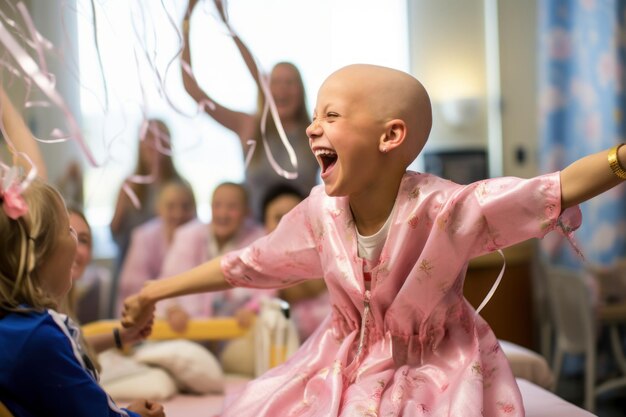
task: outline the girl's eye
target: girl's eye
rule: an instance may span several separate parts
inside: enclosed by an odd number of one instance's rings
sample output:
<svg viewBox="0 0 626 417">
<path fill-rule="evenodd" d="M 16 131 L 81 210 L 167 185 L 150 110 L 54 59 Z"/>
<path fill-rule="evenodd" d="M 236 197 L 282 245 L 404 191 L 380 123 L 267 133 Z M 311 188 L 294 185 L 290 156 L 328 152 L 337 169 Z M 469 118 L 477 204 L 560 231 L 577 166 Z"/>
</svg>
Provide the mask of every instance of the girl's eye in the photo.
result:
<svg viewBox="0 0 626 417">
<path fill-rule="evenodd" d="M 328 112 L 326 115 L 327 118 L 338 117 L 339 115 L 337 113 L 333 112 Z"/>
<path fill-rule="evenodd" d="M 69 229 L 71 236 L 72 236 L 77 240 L 78 240 L 78 236 L 76 231 L 71 225 Z"/>
</svg>

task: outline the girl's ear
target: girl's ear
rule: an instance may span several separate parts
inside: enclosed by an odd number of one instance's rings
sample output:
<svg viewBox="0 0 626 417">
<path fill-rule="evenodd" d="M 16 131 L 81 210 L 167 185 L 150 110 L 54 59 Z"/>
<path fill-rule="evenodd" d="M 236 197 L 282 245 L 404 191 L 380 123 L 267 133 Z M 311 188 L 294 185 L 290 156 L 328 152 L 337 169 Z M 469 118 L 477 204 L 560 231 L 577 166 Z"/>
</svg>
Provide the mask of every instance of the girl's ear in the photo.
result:
<svg viewBox="0 0 626 417">
<path fill-rule="evenodd" d="M 401 119 L 393 119 L 385 123 L 385 131 L 381 136 L 379 142 L 379 150 L 383 153 L 388 153 L 402 144 L 406 138 L 407 130 L 406 123 Z"/>
</svg>

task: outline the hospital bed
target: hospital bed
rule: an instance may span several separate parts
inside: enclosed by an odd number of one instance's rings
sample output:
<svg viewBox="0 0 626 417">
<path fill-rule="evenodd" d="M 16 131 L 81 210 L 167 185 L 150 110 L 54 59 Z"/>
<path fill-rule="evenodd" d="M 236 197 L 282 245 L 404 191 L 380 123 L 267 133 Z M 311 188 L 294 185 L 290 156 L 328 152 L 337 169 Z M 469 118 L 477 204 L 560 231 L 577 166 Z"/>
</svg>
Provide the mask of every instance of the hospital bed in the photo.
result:
<svg viewBox="0 0 626 417">
<path fill-rule="evenodd" d="M 562 399 L 547 389 L 553 385 L 553 377 L 549 367 L 543 357 L 525 348 L 509 342 L 501 341 L 501 345 L 504 352 L 508 357 L 522 393 L 527 417 L 584 417 L 594 415 Z M 166 323 L 156 320 L 150 340 L 165 340 L 183 337 L 192 340 L 208 340 L 229 339 L 239 337 L 245 334 L 245 330 L 240 328 L 235 320 L 231 318 L 192 320 L 185 334 L 180 335 L 171 331 Z M 188 395 L 178 394 L 168 399 L 163 401 L 168 417 L 213 416 L 221 410 L 224 394 Z M 234 375 L 225 375 L 225 394 L 231 393 L 241 388 L 250 378 Z M 111 331 L 117 322 L 101 321 L 83 327 L 86 335 Z"/>
<path fill-rule="evenodd" d="M 527 349 L 509 342 L 501 341 L 502 349 L 509 359 L 513 371 L 516 376 L 523 398 L 527 417 L 584 417 L 594 415 L 560 398 L 545 388 L 552 386 L 553 377 L 545 360 L 539 355 Z M 199 341 L 236 339 L 245 335 L 247 330 L 240 328 L 234 318 L 215 318 L 211 319 L 192 320 L 183 334 L 173 332 L 167 323 L 159 320 L 155 322 L 150 340 L 158 341 L 180 339 Z M 237 375 L 225 375 L 224 380 L 224 393 L 197 395 L 176 394 L 163 401 L 168 417 L 212 416 L 220 412 L 224 395 L 235 392 L 242 387 L 251 378 Z M 110 334 L 115 326 L 120 324 L 116 321 L 99 321 L 83 326 L 84 335 L 103 334 Z M 270 349 L 270 363 L 274 364 L 280 362 L 276 350 Z M 0 417 L 12 417 L 8 410 L 0 404 Z M 126 400 L 119 403 L 125 404 Z"/>
<path fill-rule="evenodd" d="M 501 342 L 503 350 L 510 360 L 522 394 L 527 417 L 588 417 L 592 414 L 560 398 L 540 385 L 549 386 L 551 382 L 548 366 L 540 356 L 526 349 L 508 342 Z M 178 334 L 171 331 L 166 322 L 156 320 L 150 340 L 168 340 L 183 337 L 190 340 L 219 340 L 236 338 L 244 335 L 246 331 L 238 326 L 237 321 L 229 317 L 212 319 L 192 320 L 184 334 Z M 178 394 L 162 402 L 165 407 L 168 417 L 179 417 L 212 416 L 220 412 L 224 394 L 188 395 Z M 100 321 L 83 326 L 83 332 L 87 335 L 111 332 L 118 322 L 112 321 Z M 233 375 L 225 375 L 225 395 L 241 388 L 250 378 Z M 0 417 L 12 417 L 9 411 L 0 404 Z M 521 375 L 534 381 L 519 377 Z"/>
</svg>

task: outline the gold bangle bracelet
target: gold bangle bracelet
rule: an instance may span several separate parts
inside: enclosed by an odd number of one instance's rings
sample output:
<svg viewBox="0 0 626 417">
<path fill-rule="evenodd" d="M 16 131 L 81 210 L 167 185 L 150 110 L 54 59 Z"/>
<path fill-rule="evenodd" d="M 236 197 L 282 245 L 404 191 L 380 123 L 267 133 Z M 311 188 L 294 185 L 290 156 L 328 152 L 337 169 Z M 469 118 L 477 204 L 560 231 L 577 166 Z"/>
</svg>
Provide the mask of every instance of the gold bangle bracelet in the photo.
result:
<svg viewBox="0 0 626 417">
<path fill-rule="evenodd" d="M 626 172 L 620 163 L 618 157 L 618 151 L 620 147 L 625 144 L 622 143 L 615 146 L 609 150 L 608 155 L 608 160 L 609 166 L 614 174 L 616 176 L 622 180 L 626 180 Z"/>
</svg>

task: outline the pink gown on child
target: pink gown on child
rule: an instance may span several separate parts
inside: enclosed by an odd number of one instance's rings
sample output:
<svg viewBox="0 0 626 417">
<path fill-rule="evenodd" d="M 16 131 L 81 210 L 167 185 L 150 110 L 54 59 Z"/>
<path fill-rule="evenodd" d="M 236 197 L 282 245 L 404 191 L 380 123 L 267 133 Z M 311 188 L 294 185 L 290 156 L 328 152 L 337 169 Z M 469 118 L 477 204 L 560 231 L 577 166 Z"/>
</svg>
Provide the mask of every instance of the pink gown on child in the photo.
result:
<svg viewBox="0 0 626 417">
<path fill-rule="evenodd" d="M 388 236 L 382 251 L 379 264 L 372 272 L 371 292 L 364 289 L 362 260 L 357 256 L 356 230 L 346 197 L 327 197 L 322 187 L 316 187 L 308 198 L 284 217 L 276 231 L 245 249 L 226 255 L 221 264 L 227 280 L 234 285 L 259 288 L 283 287 L 321 276 L 326 279 L 333 312 L 289 360 L 248 384 L 236 397 L 226 398 L 223 416 L 247 417 L 332 416 L 450 416 L 467 417 L 490 416 L 524 416 L 520 391 L 492 330 L 463 297 L 463 285 L 469 259 L 535 237 L 542 237 L 556 226 L 560 211 L 560 175 L 556 173 L 531 179 L 499 178 L 461 186 L 431 175 L 408 172 L 403 178 L 393 212 Z"/>
</svg>

